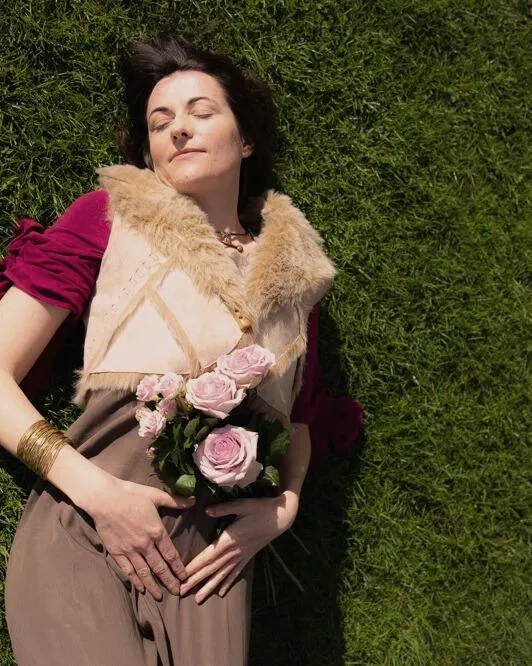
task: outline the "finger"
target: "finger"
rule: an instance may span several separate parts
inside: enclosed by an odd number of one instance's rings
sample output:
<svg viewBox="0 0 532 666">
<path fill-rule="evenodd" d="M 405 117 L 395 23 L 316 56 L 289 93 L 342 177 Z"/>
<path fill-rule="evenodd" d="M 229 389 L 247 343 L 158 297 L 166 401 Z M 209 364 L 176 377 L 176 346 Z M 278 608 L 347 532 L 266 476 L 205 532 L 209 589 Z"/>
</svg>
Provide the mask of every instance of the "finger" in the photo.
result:
<svg viewBox="0 0 532 666">
<path fill-rule="evenodd" d="M 225 530 L 213 543 L 208 546 L 192 560 L 186 565 L 186 572 L 189 577 L 218 558 L 223 553 L 229 548 L 234 547 L 235 544 L 233 539 Z"/>
<path fill-rule="evenodd" d="M 195 596 L 195 599 L 198 604 L 205 600 L 205 598 L 211 594 L 231 571 L 233 570 L 236 565 L 235 561 L 230 563 L 224 567 L 215 575 L 199 590 Z"/>
<path fill-rule="evenodd" d="M 232 550 L 217 558 L 215 561 L 201 569 L 193 575 L 188 578 L 186 582 L 181 585 L 181 594 L 182 596 L 187 593 L 194 587 L 203 580 L 216 572 L 228 562 L 235 559 L 240 554 L 236 551 Z"/>
<path fill-rule="evenodd" d="M 179 595 L 180 587 L 179 581 L 178 581 L 157 549 L 154 547 L 144 556 L 151 570 L 172 594 Z"/>
<path fill-rule="evenodd" d="M 242 515 L 246 513 L 250 507 L 249 500 L 244 499 L 242 500 L 235 500 L 209 506 L 205 510 L 207 514 L 212 517 L 217 517 L 229 515 Z"/>
<path fill-rule="evenodd" d="M 134 567 L 137 574 L 141 581 L 156 600 L 162 599 L 162 591 L 155 581 L 152 575 L 151 570 L 145 559 L 137 553 L 131 553 L 130 558 L 131 562 Z"/>
<path fill-rule="evenodd" d="M 132 564 L 128 558 L 124 556 L 120 555 L 114 555 L 113 558 L 123 572 L 130 580 L 138 591 L 142 593 L 146 590 L 144 585 L 138 576 Z"/>
<path fill-rule="evenodd" d="M 228 575 L 226 579 L 221 586 L 218 593 L 220 597 L 223 597 L 227 592 L 246 566 L 247 562 L 244 562 L 235 567 L 232 572 Z"/>
<path fill-rule="evenodd" d="M 188 574 L 179 554 L 165 529 L 161 537 L 155 540 L 158 549 L 164 559 L 169 565 L 174 574 L 181 580 L 186 580 Z"/>
<path fill-rule="evenodd" d="M 194 574 L 202 568 L 215 560 L 217 555 L 219 554 L 219 550 L 217 550 L 217 540 L 204 549 L 192 560 L 186 565 L 187 580 Z"/>
<path fill-rule="evenodd" d="M 195 497 L 188 497 L 188 498 L 177 495 L 171 495 L 165 491 L 155 488 L 156 487 L 145 486 L 146 490 L 153 502 L 158 507 L 163 507 L 183 509 L 189 508 L 195 504 Z"/>
</svg>

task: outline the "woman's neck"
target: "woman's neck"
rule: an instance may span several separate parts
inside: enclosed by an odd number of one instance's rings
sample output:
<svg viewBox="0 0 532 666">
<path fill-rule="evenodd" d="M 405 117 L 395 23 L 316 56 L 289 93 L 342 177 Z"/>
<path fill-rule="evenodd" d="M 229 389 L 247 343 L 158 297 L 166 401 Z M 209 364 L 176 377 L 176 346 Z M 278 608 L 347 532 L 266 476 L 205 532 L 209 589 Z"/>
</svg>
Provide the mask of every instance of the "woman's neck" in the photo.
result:
<svg viewBox="0 0 532 666">
<path fill-rule="evenodd" d="M 201 194 L 191 193 L 187 193 L 203 211 L 207 216 L 209 222 L 213 227 L 215 231 L 220 231 L 240 233 L 246 232 L 240 223 L 238 215 L 238 206 L 239 184 L 238 179 L 235 183 L 219 182 L 216 188 L 211 188 L 205 196 Z M 173 185 L 160 176 L 155 170 L 155 177 L 159 182 L 173 188 Z"/>
<path fill-rule="evenodd" d="M 240 233 L 246 232 L 239 221 L 238 212 L 238 185 L 235 187 L 229 187 L 209 192 L 208 196 L 203 197 L 199 196 L 192 196 L 201 209 L 206 213 L 209 222 L 216 231 L 221 231 Z"/>
</svg>

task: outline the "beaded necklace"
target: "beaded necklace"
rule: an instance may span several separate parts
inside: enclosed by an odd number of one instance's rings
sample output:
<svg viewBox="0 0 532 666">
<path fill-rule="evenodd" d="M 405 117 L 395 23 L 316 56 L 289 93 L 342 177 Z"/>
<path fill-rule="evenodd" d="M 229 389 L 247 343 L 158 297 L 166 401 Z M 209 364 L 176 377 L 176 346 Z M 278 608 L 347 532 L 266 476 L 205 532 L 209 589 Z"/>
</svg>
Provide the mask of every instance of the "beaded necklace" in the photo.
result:
<svg viewBox="0 0 532 666">
<path fill-rule="evenodd" d="M 216 234 L 219 236 L 219 240 L 225 245 L 232 248 L 237 249 L 238 253 L 243 253 L 243 246 L 239 243 L 233 244 L 233 236 L 243 236 L 250 235 L 253 241 L 255 238 L 253 234 L 249 231 L 241 232 L 216 231 Z"/>
</svg>

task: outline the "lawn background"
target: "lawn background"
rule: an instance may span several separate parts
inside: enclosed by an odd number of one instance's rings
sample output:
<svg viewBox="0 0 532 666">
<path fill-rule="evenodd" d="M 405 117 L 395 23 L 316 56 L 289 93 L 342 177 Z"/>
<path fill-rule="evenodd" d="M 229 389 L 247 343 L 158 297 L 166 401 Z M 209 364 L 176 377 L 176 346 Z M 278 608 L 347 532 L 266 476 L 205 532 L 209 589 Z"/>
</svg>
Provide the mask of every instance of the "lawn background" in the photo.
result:
<svg viewBox="0 0 532 666">
<path fill-rule="evenodd" d="M 320 345 L 326 380 L 331 392 L 351 395 L 365 404 L 365 437 L 349 459 L 329 459 L 306 481 L 303 503 L 295 528 L 313 553 L 307 557 L 286 534 L 277 543 L 307 588 L 303 596 L 279 572 L 277 607 L 268 606 L 261 576 L 255 586 L 251 665 L 520 665 L 532 663 L 530 542 L 529 385 L 526 360 L 529 289 L 531 198 L 530 112 L 532 23 L 526 2 L 511 0 L 322 0 L 155 2 L 5 0 L 0 21 L 0 156 L 0 223 L 4 249 L 13 219 L 30 215 L 49 225 L 74 198 L 95 185 L 94 167 L 116 162 L 115 131 L 122 110 L 116 71 L 117 56 L 124 43 L 170 29 L 196 35 L 205 46 L 224 51 L 272 84 L 280 113 L 285 148 L 276 170 L 280 189 L 289 194 L 321 233 L 340 272 L 322 306 Z M 16 460 L 2 453 L 0 472 L 0 581 L 3 577 L 11 540 L 33 478 Z M 54 390 L 39 400 L 40 409 L 57 425 L 65 429 L 77 414 L 69 404 L 70 390 L 60 374 Z M 0 665 L 13 665 L 5 621 L 0 607 Z"/>
</svg>

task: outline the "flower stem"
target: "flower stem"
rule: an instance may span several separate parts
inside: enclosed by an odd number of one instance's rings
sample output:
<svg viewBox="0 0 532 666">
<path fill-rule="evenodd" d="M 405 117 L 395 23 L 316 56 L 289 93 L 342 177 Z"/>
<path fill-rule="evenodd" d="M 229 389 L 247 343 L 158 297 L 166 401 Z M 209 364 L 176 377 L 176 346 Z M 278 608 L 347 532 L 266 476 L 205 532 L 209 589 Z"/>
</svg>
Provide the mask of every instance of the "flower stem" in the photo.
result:
<svg viewBox="0 0 532 666">
<path fill-rule="evenodd" d="M 276 597 L 275 586 L 271 569 L 271 566 L 267 550 L 265 550 L 263 559 L 264 561 L 264 570 L 266 585 L 267 599 L 268 605 L 272 605 L 276 606 Z M 272 603 L 270 604 L 270 599 Z"/>
<path fill-rule="evenodd" d="M 295 575 L 291 571 L 285 563 L 281 557 L 270 542 L 267 547 L 271 550 L 273 554 L 288 577 L 293 581 L 302 593 L 304 593 L 305 589 Z"/>
<path fill-rule="evenodd" d="M 303 542 L 292 529 L 293 528 L 289 528 L 289 530 L 288 530 L 296 540 L 301 547 L 307 555 L 311 555 L 310 551 Z"/>
</svg>

